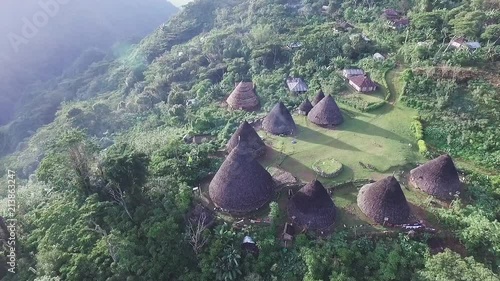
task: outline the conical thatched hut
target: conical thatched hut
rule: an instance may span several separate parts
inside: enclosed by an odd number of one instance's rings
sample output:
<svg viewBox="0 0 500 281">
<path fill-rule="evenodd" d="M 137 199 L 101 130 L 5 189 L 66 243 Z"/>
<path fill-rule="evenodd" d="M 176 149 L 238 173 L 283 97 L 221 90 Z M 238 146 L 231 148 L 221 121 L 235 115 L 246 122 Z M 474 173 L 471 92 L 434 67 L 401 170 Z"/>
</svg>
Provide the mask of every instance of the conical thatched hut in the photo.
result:
<svg viewBox="0 0 500 281">
<path fill-rule="evenodd" d="M 324 98 L 317 104 L 313 108 L 308 115 L 308 119 L 313 123 L 322 126 L 331 126 L 340 125 L 344 120 L 340 110 L 337 104 L 331 95 Z"/>
<path fill-rule="evenodd" d="M 288 215 L 294 223 L 312 230 L 321 230 L 326 229 L 333 225 L 335 221 L 336 208 L 328 193 L 322 184 L 318 180 L 314 180 L 307 184 L 298 191 L 291 199 L 288 206 Z"/>
<path fill-rule="evenodd" d="M 307 97 L 299 106 L 298 110 L 299 114 L 306 115 L 308 114 L 313 107 L 311 103 Z"/>
<path fill-rule="evenodd" d="M 251 111 L 257 109 L 259 106 L 259 101 L 257 96 L 254 90 L 254 84 L 251 82 L 239 82 L 235 87 L 235 88 L 226 101 L 231 108 Z"/>
<path fill-rule="evenodd" d="M 430 161 L 410 171 L 410 183 L 415 187 L 431 195 L 444 200 L 452 200 L 455 194 L 459 193 L 461 190 L 460 180 L 455 166 L 452 159 L 449 155 L 442 155 L 437 158 Z"/>
<path fill-rule="evenodd" d="M 283 103 L 279 101 L 278 105 L 277 103 L 264 119 L 262 123 L 263 129 L 273 134 L 278 135 L 290 135 L 296 132 L 296 125 L 290 113 Z"/>
<path fill-rule="evenodd" d="M 214 204 L 225 212 L 233 214 L 244 214 L 258 209 L 264 206 L 273 198 L 274 192 L 274 184 L 272 176 L 249 154 L 245 153 L 245 150 L 238 145 L 229 155 L 218 170 L 209 186 L 209 195 Z"/>
<path fill-rule="evenodd" d="M 324 97 L 325 99 L 325 95 L 323 91 L 321 90 L 320 89 L 312 102 L 313 107 L 314 106 L 320 102 Z"/>
<path fill-rule="evenodd" d="M 402 224 L 408 222 L 410 214 L 410 208 L 399 183 L 393 176 L 390 176 L 374 183 L 363 186 L 360 190 L 357 197 L 357 203 L 362 212 L 368 217 L 380 224 L 388 223 L 389 224 Z"/>
<path fill-rule="evenodd" d="M 229 154 L 239 143 L 241 149 L 248 150 L 244 152 L 254 155 L 252 157 L 258 157 L 264 155 L 266 151 L 266 146 L 259 135 L 256 132 L 252 126 L 248 122 L 244 121 L 239 127 L 233 135 L 227 144 L 227 150 Z"/>
</svg>

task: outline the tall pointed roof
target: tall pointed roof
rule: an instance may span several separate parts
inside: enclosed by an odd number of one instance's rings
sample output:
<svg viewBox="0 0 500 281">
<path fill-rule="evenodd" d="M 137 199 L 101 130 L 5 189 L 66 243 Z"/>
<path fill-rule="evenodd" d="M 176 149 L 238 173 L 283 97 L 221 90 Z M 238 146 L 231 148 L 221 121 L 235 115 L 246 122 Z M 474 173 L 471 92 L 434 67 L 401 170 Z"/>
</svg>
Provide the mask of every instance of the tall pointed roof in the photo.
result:
<svg viewBox="0 0 500 281">
<path fill-rule="evenodd" d="M 241 82 L 236 85 L 234 90 L 226 100 L 229 106 L 234 109 L 251 110 L 258 108 L 259 104 L 258 98 L 254 90 L 254 84 L 251 82 Z"/>
<path fill-rule="evenodd" d="M 387 217 L 387 223 L 394 224 L 398 224 L 407 223 L 410 215 L 410 208 L 399 183 L 392 175 L 374 183 L 363 186 L 360 190 L 357 197 L 357 203 L 362 212 L 368 217 L 372 219 L 382 225 Z"/>
<path fill-rule="evenodd" d="M 459 177 L 455 166 L 452 159 L 449 155 L 442 155 L 410 171 L 410 180 L 411 184 L 429 194 L 441 199 L 448 200 L 452 200 L 457 192 L 461 192 L 461 187 Z"/>
<path fill-rule="evenodd" d="M 293 134 L 296 130 L 296 125 L 290 113 L 283 103 L 279 101 L 273 108 L 269 113 L 264 119 L 262 125 L 263 129 L 273 134 L 278 135 L 282 134 L 287 135 Z"/>
<path fill-rule="evenodd" d="M 340 110 L 337 104 L 331 95 L 324 98 L 317 104 L 313 108 L 308 115 L 308 119 L 313 123 L 318 125 L 325 126 L 340 125 L 344 120 Z"/>
<path fill-rule="evenodd" d="M 238 145 L 232 151 L 223 163 L 209 185 L 209 195 L 214 204 L 227 212 L 234 214 L 244 214 L 258 209 L 264 206 L 273 198 L 274 192 L 274 184 L 272 176 L 249 154 Z"/>
<path fill-rule="evenodd" d="M 311 103 L 307 97 L 299 106 L 299 110 L 303 115 L 307 115 L 313 107 Z"/>
<path fill-rule="evenodd" d="M 227 145 L 227 151 L 230 152 L 239 144 L 241 148 L 247 150 L 246 152 L 251 154 L 255 157 L 258 157 L 264 154 L 266 150 L 266 146 L 259 135 L 256 132 L 252 126 L 248 122 L 244 121 L 239 127 L 228 142 Z"/>
<path fill-rule="evenodd" d="M 325 96 L 324 92 L 320 89 L 312 102 L 313 107 L 314 106 L 322 100 Z"/>
<path fill-rule="evenodd" d="M 288 206 L 288 215 L 294 222 L 307 228 L 319 230 L 327 228 L 335 223 L 336 208 L 328 193 L 322 184 L 318 180 L 314 180 L 307 184 L 298 191 L 291 199 Z"/>
</svg>

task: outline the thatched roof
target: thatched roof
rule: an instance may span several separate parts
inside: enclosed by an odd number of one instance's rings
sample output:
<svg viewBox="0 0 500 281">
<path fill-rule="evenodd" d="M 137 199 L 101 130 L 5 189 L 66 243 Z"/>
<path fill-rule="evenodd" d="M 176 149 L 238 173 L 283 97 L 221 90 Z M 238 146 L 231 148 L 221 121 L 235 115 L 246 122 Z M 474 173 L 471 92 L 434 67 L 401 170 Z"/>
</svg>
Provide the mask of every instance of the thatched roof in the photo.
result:
<svg viewBox="0 0 500 281">
<path fill-rule="evenodd" d="M 308 119 L 313 123 L 318 125 L 325 126 L 340 125 L 344 120 L 340 110 L 337 104 L 331 95 L 324 98 L 317 104 L 313 108 L 308 115 Z"/>
<path fill-rule="evenodd" d="M 262 123 L 263 129 L 273 134 L 278 135 L 282 134 L 289 135 L 293 134 L 296 130 L 296 125 L 290 113 L 283 103 L 279 101 L 278 105 L 277 103 L 264 119 Z"/>
<path fill-rule="evenodd" d="M 394 224 L 402 224 L 408 222 L 410 214 L 410 208 L 399 183 L 393 176 L 390 176 L 374 183 L 363 186 L 360 190 L 357 197 L 357 203 L 362 212 L 368 217 L 372 219 L 382 225 L 387 217 L 387 223 Z"/>
<path fill-rule="evenodd" d="M 300 104 L 298 109 L 301 114 L 307 115 L 313 107 L 311 103 L 307 97 L 306 100 L 305 100 Z"/>
<path fill-rule="evenodd" d="M 256 157 L 262 156 L 266 151 L 266 146 L 259 135 L 256 132 L 252 126 L 248 122 L 244 121 L 239 127 L 233 135 L 227 144 L 227 151 L 230 152 L 240 143 L 241 148 L 249 151 L 246 151 Z"/>
<path fill-rule="evenodd" d="M 226 100 L 229 106 L 234 109 L 251 110 L 255 110 L 259 105 L 259 101 L 257 96 L 254 90 L 254 84 L 251 82 L 241 82 L 236 85 L 234 90 Z"/>
<path fill-rule="evenodd" d="M 209 195 L 214 204 L 229 213 L 238 214 L 244 214 L 258 209 L 264 206 L 273 198 L 274 192 L 274 182 L 271 176 L 254 158 L 238 145 L 229 155 L 218 170 L 209 186 Z"/>
<path fill-rule="evenodd" d="M 425 192 L 438 198 L 451 201 L 456 193 L 461 191 L 461 187 L 459 177 L 455 166 L 452 159 L 449 155 L 442 155 L 437 158 L 430 161 L 410 171 L 410 183 Z"/>
<path fill-rule="evenodd" d="M 324 92 L 321 90 L 320 89 L 312 102 L 313 107 L 314 106 L 322 100 L 325 96 Z"/>
<path fill-rule="evenodd" d="M 288 215 L 295 223 L 313 230 L 320 230 L 325 229 L 333 225 L 335 221 L 336 208 L 328 193 L 322 184 L 318 180 L 314 180 L 307 184 L 298 191 L 291 199 L 288 206 Z"/>
</svg>

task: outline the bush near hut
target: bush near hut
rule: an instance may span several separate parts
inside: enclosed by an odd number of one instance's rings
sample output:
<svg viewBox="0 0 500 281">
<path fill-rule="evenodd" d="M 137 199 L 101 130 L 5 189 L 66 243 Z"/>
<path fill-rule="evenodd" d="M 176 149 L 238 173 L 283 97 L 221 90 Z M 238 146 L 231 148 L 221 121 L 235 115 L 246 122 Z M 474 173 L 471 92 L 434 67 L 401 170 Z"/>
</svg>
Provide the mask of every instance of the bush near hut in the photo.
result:
<svg viewBox="0 0 500 281">
<path fill-rule="evenodd" d="M 420 117 L 416 116 L 412 122 L 411 124 L 411 128 L 415 135 L 415 138 L 418 140 L 422 140 L 424 135 L 423 130 L 423 126 L 420 120 Z"/>
<path fill-rule="evenodd" d="M 319 175 L 326 178 L 333 178 L 337 176 L 341 173 L 343 169 L 343 164 L 333 158 L 328 158 L 330 159 L 319 160 L 312 165 L 312 169 Z"/>
<path fill-rule="evenodd" d="M 426 143 L 424 140 L 418 140 L 417 145 L 418 143 L 419 152 L 422 154 L 426 154 L 428 151 Z"/>
</svg>

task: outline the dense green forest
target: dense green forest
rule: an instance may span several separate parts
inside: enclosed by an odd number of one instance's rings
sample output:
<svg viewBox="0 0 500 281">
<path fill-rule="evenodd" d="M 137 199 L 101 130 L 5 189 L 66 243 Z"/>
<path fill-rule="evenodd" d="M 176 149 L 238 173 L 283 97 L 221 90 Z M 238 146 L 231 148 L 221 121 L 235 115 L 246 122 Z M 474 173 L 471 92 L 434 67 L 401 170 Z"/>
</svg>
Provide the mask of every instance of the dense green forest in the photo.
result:
<svg viewBox="0 0 500 281">
<path fill-rule="evenodd" d="M 500 2 L 493 0 L 316 1 L 308 0 L 196 0 L 138 44 L 126 49 L 113 59 L 88 51 L 63 77 L 35 86 L 39 99 L 31 100 L 38 110 L 24 113 L 40 123 L 17 123 L 0 131 L 0 152 L 14 151 L 1 159 L 0 186 L 8 186 L 9 170 L 15 172 L 17 184 L 16 274 L 8 273 L 3 280 L 131 280 L 345 280 L 482 280 L 500 280 Z M 382 115 L 400 104 L 404 110 L 416 112 L 412 122 L 392 121 L 399 127 L 415 133 L 412 147 L 420 146 L 420 157 L 430 159 L 445 152 L 453 156 L 461 173 L 464 192 L 444 208 L 429 199 L 427 212 L 439 226 L 438 232 L 415 235 L 394 231 L 360 234 L 338 224 L 334 233 L 323 238 L 306 232 L 296 235 L 293 247 L 283 247 L 280 236 L 284 214 L 272 202 L 267 215 L 271 223 L 238 229 L 221 216 L 209 227 L 193 225 L 194 209 L 201 202 L 194 188 L 216 172 L 224 159 L 219 153 L 241 122 L 259 120 L 280 100 L 290 109 L 297 107 L 305 98 L 287 92 L 285 79 L 289 76 L 301 77 L 308 82 L 310 99 L 320 90 L 333 95 L 346 115 Z M 376 102 L 351 94 L 341 75 L 343 68 L 361 67 L 386 90 Z M 237 81 L 254 81 L 262 109 L 256 112 L 232 111 L 222 106 Z M 409 25 L 403 28 L 391 28 L 381 14 L 390 7 L 409 17 Z M 481 43 L 476 51 L 450 48 L 449 42 L 460 37 Z M 255 256 L 241 248 L 241 243 L 248 234 L 257 242 L 261 254 Z M 7 217 L 8 189 L 1 188 L 1 208 Z M 43 108 L 58 109 L 55 119 L 44 122 Z M 210 136 L 207 142 L 194 144 L 183 140 L 198 135 Z M 348 22 L 354 26 L 350 31 L 333 31 L 340 22 Z M 387 57 L 382 61 L 372 58 L 377 51 Z M 8 248 L 4 248 L 2 259 L 8 260 Z M 27 130 L 37 131 L 26 139 Z"/>
</svg>

